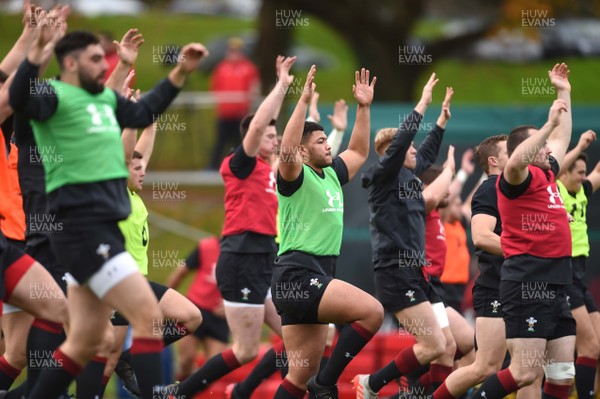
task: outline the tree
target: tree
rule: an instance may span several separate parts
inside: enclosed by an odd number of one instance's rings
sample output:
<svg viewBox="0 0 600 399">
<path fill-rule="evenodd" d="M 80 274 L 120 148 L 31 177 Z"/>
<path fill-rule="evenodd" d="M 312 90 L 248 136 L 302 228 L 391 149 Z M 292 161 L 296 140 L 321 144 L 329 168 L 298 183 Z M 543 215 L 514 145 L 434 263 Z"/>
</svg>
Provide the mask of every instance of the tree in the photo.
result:
<svg viewBox="0 0 600 399">
<path fill-rule="evenodd" d="M 426 66 L 401 64 L 399 57 L 400 51 L 421 51 L 433 62 L 474 41 L 484 35 L 491 23 L 484 21 L 480 28 L 451 38 L 443 38 L 431 43 L 420 45 L 409 43 L 410 35 L 417 21 L 424 16 L 427 3 L 421 0 L 381 0 L 368 2 L 364 0 L 264 0 L 259 17 L 260 33 L 258 53 L 261 60 L 273 60 L 278 53 L 284 52 L 291 41 L 292 30 L 277 30 L 274 23 L 276 10 L 301 10 L 321 19 L 348 40 L 349 44 L 355 51 L 358 61 L 357 67 L 364 67 L 369 69 L 378 77 L 377 100 L 398 101 L 411 101 L 420 75 L 428 71 Z M 263 81 L 267 81 L 274 76 L 274 69 L 267 64 L 261 70 Z M 489 1 L 489 11 L 494 11 L 502 4 L 500 0 Z"/>
</svg>

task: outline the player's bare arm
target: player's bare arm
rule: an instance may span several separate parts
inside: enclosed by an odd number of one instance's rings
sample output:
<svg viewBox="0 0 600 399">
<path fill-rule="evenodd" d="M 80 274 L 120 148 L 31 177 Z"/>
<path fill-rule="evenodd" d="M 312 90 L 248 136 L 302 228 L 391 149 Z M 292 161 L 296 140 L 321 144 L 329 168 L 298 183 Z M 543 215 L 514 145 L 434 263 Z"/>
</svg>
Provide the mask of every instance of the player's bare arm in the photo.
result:
<svg viewBox="0 0 600 399">
<path fill-rule="evenodd" d="M 113 43 L 116 47 L 119 60 L 115 68 L 105 83 L 105 86 L 116 90 L 120 89 L 128 76 L 136 61 L 140 47 L 144 42 L 143 35 L 134 28 L 127 31 L 120 42 L 114 41 Z"/>
<path fill-rule="evenodd" d="M 305 118 L 310 99 L 316 87 L 314 80 L 316 71 L 316 67 L 313 65 L 308 73 L 302 94 L 285 128 L 281 144 L 280 157 L 288 161 L 279 163 L 279 172 L 284 180 L 289 181 L 295 181 L 301 173 L 302 167 L 302 160 L 297 158 L 299 151 L 299 147 L 301 142 Z"/>
<path fill-rule="evenodd" d="M 281 62 L 276 63 L 279 69 L 277 70 L 278 78 L 277 83 L 273 89 L 261 104 L 258 109 L 249 126 L 248 131 L 243 141 L 243 149 L 247 156 L 252 157 L 257 156 L 261 145 L 261 141 L 266 129 L 274 115 L 276 110 L 280 108 L 288 88 L 293 81 L 294 76 L 289 74 L 290 70 L 297 57 L 287 57 Z"/>
<path fill-rule="evenodd" d="M 448 151 L 447 159 L 443 166 L 443 170 L 437 178 L 423 190 L 423 195 L 425 202 L 425 212 L 428 213 L 435 209 L 444 198 L 449 190 L 454 175 L 455 167 L 454 154 L 455 150 L 454 146 L 450 145 Z"/>
<path fill-rule="evenodd" d="M 562 113 L 560 117 L 560 123 L 550 135 L 547 141 L 549 147 L 552 151 L 553 156 L 561 166 L 570 142 L 572 131 L 571 96 L 571 86 L 568 79 L 570 71 L 567 65 L 563 63 L 561 64 L 556 64 L 551 71 L 547 71 L 552 84 L 557 91 L 557 99 L 564 101 L 567 107 L 567 112 Z"/>
<path fill-rule="evenodd" d="M 548 120 L 537 133 L 532 135 L 520 144 L 517 147 L 511 155 L 504 170 L 504 177 L 507 182 L 512 185 L 517 185 L 525 181 L 528 175 L 528 165 L 532 162 L 534 158 L 547 141 L 549 136 L 561 122 L 560 117 L 561 113 L 566 112 L 568 108 L 566 103 L 562 100 L 555 100 L 550 110 Z"/>
<path fill-rule="evenodd" d="M 566 154 L 561 165 L 561 168 L 557 178 L 561 176 L 567 170 L 571 167 L 576 160 L 579 155 L 583 152 L 590 146 L 592 142 L 596 140 L 596 133 L 591 130 L 587 130 L 586 132 L 582 133 L 576 146 L 570 151 Z"/>
<path fill-rule="evenodd" d="M 347 150 L 343 152 L 339 155 L 344 161 L 348 170 L 349 179 L 352 179 L 369 156 L 370 130 L 370 106 L 373 100 L 376 77 L 370 80 L 370 71 L 363 68 L 359 71 L 355 71 L 355 83 L 353 86 L 353 95 L 358 104 L 355 123 Z"/>
<path fill-rule="evenodd" d="M 480 249 L 493 254 L 501 256 L 503 255 L 500 243 L 500 236 L 494 233 L 497 220 L 495 217 L 485 214 L 477 214 L 471 218 L 471 229 L 473 244 Z"/>
</svg>

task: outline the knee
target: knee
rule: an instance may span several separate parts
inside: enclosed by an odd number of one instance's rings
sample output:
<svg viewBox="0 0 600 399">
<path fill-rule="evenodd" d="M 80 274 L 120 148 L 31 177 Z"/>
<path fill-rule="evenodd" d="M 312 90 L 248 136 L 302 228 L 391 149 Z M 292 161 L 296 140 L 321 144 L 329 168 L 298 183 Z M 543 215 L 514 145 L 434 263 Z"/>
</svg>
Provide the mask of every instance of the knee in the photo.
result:
<svg viewBox="0 0 600 399">
<path fill-rule="evenodd" d="M 446 353 L 447 347 L 447 343 L 446 339 L 443 334 L 438 334 L 440 335 L 434 337 L 425 345 L 424 350 L 428 359 L 431 360 L 435 359 L 441 356 Z"/>
<path fill-rule="evenodd" d="M 320 362 L 318 359 L 313 361 L 302 362 L 302 367 L 295 367 L 300 365 L 294 363 L 290 363 L 289 371 L 286 378 L 291 382 L 298 387 L 302 388 L 306 388 L 306 384 L 310 378 L 315 375 L 319 372 Z"/>
<path fill-rule="evenodd" d="M 233 350 L 235 355 L 237 359 L 240 364 L 245 364 L 250 362 L 257 358 L 259 350 L 259 345 L 234 345 Z"/>
<path fill-rule="evenodd" d="M 39 302 L 39 307 L 36 313 L 36 318 L 47 320 L 56 323 L 64 325 L 68 324 L 68 307 L 66 299 L 65 300 L 63 295 L 62 300 L 53 300 L 45 302 Z M 62 295 L 62 292 L 59 293 Z"/>
<path fill-rule="evenodd" d="M 450 337 L 450 339 L 446 339 L 445 352 L 447 354 L 451 356 L 452 356 L 453 359 L 456 353 L 457 347 L 456 341 L 453 339 L 455 338 Z"/>
<path fill-rule="evenodd" d="M 476 365 L 479 367 L 474 368 L 476 376 L 477 376 L 478 382 L 483 382 L 485 379 L 499 371 L 502 365 L 501 363 L 499 364 L 488 362 Z"/>
<path fill-rule="evenodd" d="M 103 350 L 106 346 L 110 338 L 107 336 L 105 331 L 92 331 L 92 329 L 79 329 L 77 330 L 73 329 L 67 337 L 66 344 L 73 349 L 73 352 L 80 354 L 81 358 L 89 359 Z"/>
<path fill-rule="evenodd" d="M 372 333 L 376 333 L 382 325 L 384 317 L 384 310 L 382 305 L 378 300 L 373 299 L 367 306 L 365 315 L 361 321 L 361 324 Z"/>
<path fill-rule="evenodd" d="M 597 338 L 582 340 L 577 339 L 577 351 L 578 355 L 591 358 L 596 358 L 600 357 L 600 344 Z"/>
<path fill-rule="evenodd" d="M 202 316 L 200 311 L 198 308 L 194 308 L 196 309 L 191 310 L 186 316 L 184 323 L 189 333 L 193 333 L 201 325 L 202 321 Z"/>
<path fill-rule="evenodd" d="M 113 328 L 107 328 L 106 332 L 105 332 L 99 345 L 100 347 L 99 352 L 108 355 L 113 352 L 117 349 L 115 344 L 116 344 L 115 336 Z"/>
<path fill-rule="evenodd" d="M 8 347 L 3 356 L 7 363 L 16 369 L 21 370 L 25 368 L 27 361 L 25 352 L 21 351 L 17 351 L 11 350 Z"/>
<path fill-rule="evenodd" d="M 156 328 L 157 326 L 161 326 L 163 322 L 163 318 L 162 314 L 157 306 L 135 314 L 129 319 L 130 324 L 134 331 L 134 336 L 155 336 Z"/>
<path fill-rule="evenodd" d="M 522 387 L 531 385 L 543 375 L 543 369 L 520 368 L 519 372 L 513 372 L 511 369 L 511 373 L 515 381 L 520 388 Z"/>
</svg>

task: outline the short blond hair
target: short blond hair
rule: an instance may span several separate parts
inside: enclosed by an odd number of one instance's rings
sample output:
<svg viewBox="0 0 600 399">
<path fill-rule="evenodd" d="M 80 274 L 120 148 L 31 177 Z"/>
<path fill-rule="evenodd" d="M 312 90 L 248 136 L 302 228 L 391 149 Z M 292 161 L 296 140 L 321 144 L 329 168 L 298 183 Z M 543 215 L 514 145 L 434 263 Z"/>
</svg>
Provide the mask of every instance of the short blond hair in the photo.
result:
<svg viewBox="0 0 600 399">
<path fill-rule="evenodd" d="M 375 148 L 376 153 L 380 156 L 384 156 L 384 147 L 390 143 L 398 130 L 399 129 L 390 127 L 388 128 L 383 128 L 377 131 L 374 142 Z"/>
</svg>

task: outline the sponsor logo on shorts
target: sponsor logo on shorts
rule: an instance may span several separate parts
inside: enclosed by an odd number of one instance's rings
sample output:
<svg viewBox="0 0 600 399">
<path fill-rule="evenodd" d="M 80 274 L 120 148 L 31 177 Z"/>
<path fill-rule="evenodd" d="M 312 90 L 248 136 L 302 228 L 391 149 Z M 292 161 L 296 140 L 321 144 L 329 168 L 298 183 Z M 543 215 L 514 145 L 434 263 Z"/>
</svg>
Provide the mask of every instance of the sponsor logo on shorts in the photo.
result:
<svg viewBox="0 0 600 399">
<path fill-rule="evenodd" d="M 535 328 L 534 330 L 535 325 L 538 321 L 533 317 L 529 317 L 526 321 L 526 322 L 528 325 L 528 332 L 535 332 Z"/>
<path fill-rule="evenodd" d="M 252 291 L 246 287 L 245 287 L 241 290 L 240 291 L 242 294 L 243 295 L 242 300 L 247 301 L 249 300 L 248 296 Z"/>
<path fill-rule="evenodd" d="M 496 300 L 494 300 L 494 301 L 490 303 L 492 307 L 492 313 L 498 313 L 498 310 L 501 305 L 501 303 Z"/>
<path fill-rule="evenodd" d="M 109 258 L 110 252 L 110 245 L 108 244 L 101 243 L 98 247 L 96 251 L 97 255 L 99 255 L 103 257 L 106 262 Z"/>
<path fill-rule="evenodd" d="M 319 280 L 318 278 L 314 278 L 310 280 L 310 286 L 316 286 L 318 290 L 319 289 L 323 286 L 323 283 L 319 282 Z"/>
<path fill-rule="evenodd" d="M 416 301 L 416 297 L 415 299 L 414 296 L 415 292 L 411 290 L 408 290 L 405 295 L 409 297 L 410 298 L 410 302 L 412 302 Z"/>
</svg>

